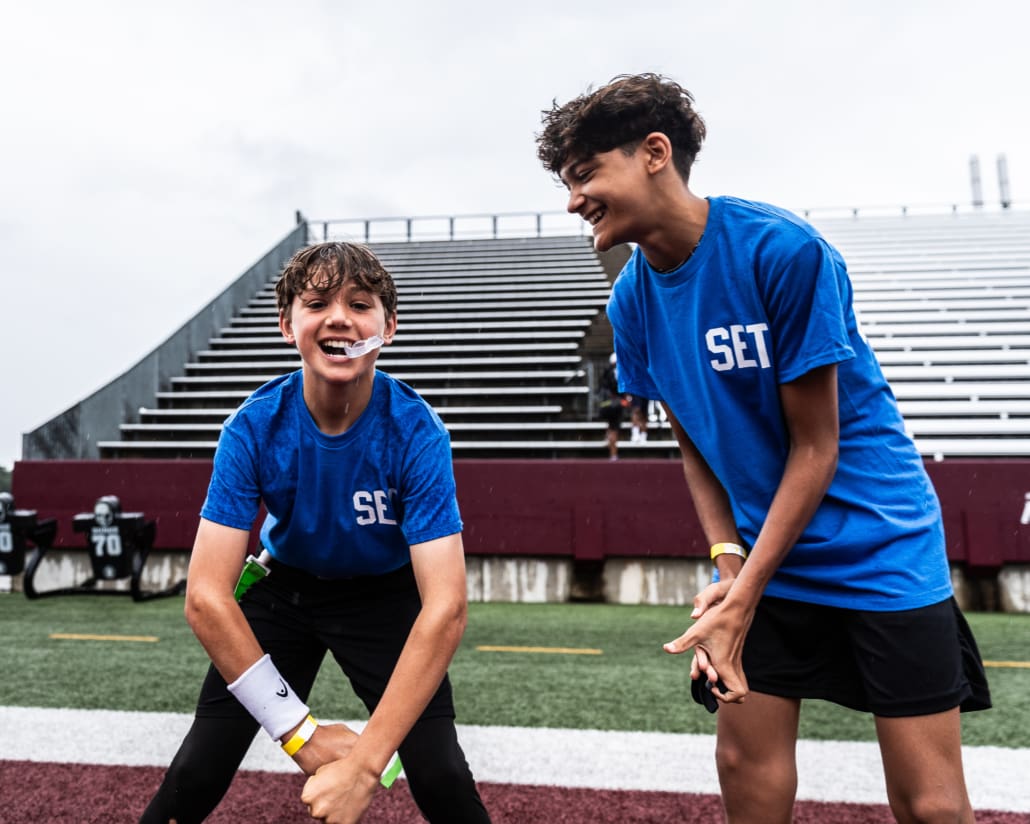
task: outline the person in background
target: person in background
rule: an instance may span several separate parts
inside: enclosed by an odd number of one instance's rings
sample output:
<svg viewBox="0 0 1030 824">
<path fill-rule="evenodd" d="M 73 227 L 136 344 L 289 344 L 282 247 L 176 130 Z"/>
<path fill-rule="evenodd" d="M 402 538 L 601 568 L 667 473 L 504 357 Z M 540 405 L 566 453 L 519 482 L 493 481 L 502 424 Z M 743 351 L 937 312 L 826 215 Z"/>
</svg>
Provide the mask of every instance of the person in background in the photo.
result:
<svg viewBox="0 0 1030 824">
<path fill-rule="evenodd" d="M 609 362 L 602 374 L 599 387 L 599 413 L 602 419 L 606 421 L 606 440 L 610 461 L 618 460 L 618 441 L 625 410 L 628 403 L 627 397 L 620 393 L 618 382 L 617 355 L 613 352 L 609 358 Z"/>
<path fill-rule="evenodd" d="M 646 442 L 648 439 L 648 408 L 650 402 L 648 398 L 638 395 L 630 395 L 630 401 L 631 423 L 631 442 Z"/>
</svg>

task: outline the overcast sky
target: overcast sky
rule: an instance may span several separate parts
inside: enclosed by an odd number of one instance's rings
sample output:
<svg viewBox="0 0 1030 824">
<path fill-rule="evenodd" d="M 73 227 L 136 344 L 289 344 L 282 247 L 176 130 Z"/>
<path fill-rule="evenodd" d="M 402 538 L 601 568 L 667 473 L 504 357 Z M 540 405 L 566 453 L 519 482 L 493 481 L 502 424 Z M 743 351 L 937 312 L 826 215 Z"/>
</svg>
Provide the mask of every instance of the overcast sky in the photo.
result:
<svg viewBox="0 0 1030 824">
<path fill-rule="evenodd" d="M 1030 202 L 1030 53 L 1026 41 L 1030 6 L 1020 0 L 775 0 L 609 2 L 379 2 L 179 0 L 161 5 L 133 0 L 0 2 L 0 308 L 0 466 L 21 457 L 21 437 L 120 374 L 166 338 L 292 228 L 295 209 L 312 218 L 561 210 L 565 197 L 536 161 L 534 139 L 543 109 L 626 72 L 657 71 L 677 79 L 694 93 L 709 132 L 691 183 L 698 195 L 736 194 L 793 208 L 969 204 L 969 156 L 980 155 L 986 201 L 997 202 L 996 156 L 1006 153 L 1014 202 Z"/>
</svg>

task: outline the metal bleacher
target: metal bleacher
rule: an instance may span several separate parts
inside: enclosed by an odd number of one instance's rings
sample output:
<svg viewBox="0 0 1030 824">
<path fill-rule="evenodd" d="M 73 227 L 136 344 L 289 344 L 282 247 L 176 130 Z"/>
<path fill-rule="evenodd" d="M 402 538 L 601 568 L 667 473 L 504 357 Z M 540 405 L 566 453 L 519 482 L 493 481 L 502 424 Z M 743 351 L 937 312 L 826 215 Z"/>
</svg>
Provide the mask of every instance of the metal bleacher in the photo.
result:
<svg viewBox="0 0 1030 824">
<path fill-rule="evenodd" d="M 855 290 L 855 304 L 864 334 L 873 346 L 895 394 L 908 429 L 922 455 L 937 460 L 950 457 L 1013 457 L 1030 455 L 1030 212 L 1006 211 L 838 218 L 813 222 L 844 255 Z"/>
<path fill-rule="evenodd" d="M 370 244 L 397 280 L 400 328 L 393 344 L 381 351 L 379 368 L 411 384 L 436 408 L 450 431 L 455 458 L 605 458 L 604 423 L 594 415 L 595 376 L 610 350 L 610 332 L 603 311 L 611 283 L 587 237 L 569 237 L 376 242 Z M 864 332 L 876 350 L 918 448 L 928 458 L 1030 456 L 1030 213 L 1015 211 L 810 219 L 845 256 L 855 288 L 855 303 Z M 187 364 L 135 421 L 122 423 L 120 439 L 98 444 L 103 458 L 211 457 L 224 419 L 257 385 L 300 366 L 299 356 L 279 335 L 271 282 Z M 654 418 L 647 443 L 619 442 L 622 457 L 676 457 L 676 446 L 667 424 Z"/>
<path fill-rule="evenodd" d="M 611 344 L 603 309 L 611 286 L 588 237 L 572 237 L 370 243 L 393 276 L 398 287 L 399 329 L 393 343 L 381 351 L 377 367 L 412 385 L 434 406 L 450 430 L 455 457 L 572 457 L 604 454 L 604 422 L 591 420 L 593 360 L 606 360 Z M 100 443 L 103 458 L 212 456 L 223 419 L 261 383 L 300 366 L 300 358 L 279 334 L 274 293 L 270 282 L 171 383 L 171 387 L 157 395 L 155 408 L 141 408 L 139 421 L 121 425 L 122 440 Z"/>
</svg>

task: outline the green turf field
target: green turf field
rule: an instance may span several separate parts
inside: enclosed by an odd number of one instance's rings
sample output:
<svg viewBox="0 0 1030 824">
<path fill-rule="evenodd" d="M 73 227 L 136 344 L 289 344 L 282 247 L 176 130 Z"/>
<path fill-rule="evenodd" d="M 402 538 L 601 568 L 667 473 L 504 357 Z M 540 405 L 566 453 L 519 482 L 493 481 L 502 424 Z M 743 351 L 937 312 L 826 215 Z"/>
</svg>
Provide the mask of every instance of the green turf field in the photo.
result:
<svg viewBox="0 0 1030 824">
<path fill-rule="evenodd" d="M 687 608 L 580 604 L 493 604 L 471 603 L 468 630 L 451 669 L 460 723 L 709 733 L 714 731 L 713 717 L 689 700 L 687 681 L 689 656 L 674 657 L 662 652 L 661 644 L 679 635 L 689 621 Z M 0 595 L 0 705 L 190 712 L 208 660 L 183 620 L 181 596 L 135 604 L 129 598 L 76 596 L 29 601 L 19 594 Z M 964 716 L 965 744 L 1030 748 L 1030 615 L 968 614 L 985 660 L 1025 664 L 988 668 L 996 709 Z M 812 700 L 802 709 L 802 737 L 815 739 L 874 740 L 871 717 Z M 322 717 L 361 718 L 366 714 L 330 661 L 317 680 L 311 702 Z M 600 650 L 601 654 L 480 651 L 481 646 L 536 647 Z M 80 640 L 51 638 L 55 634 L 127 636 L 142 640 Z"/>
</svg>

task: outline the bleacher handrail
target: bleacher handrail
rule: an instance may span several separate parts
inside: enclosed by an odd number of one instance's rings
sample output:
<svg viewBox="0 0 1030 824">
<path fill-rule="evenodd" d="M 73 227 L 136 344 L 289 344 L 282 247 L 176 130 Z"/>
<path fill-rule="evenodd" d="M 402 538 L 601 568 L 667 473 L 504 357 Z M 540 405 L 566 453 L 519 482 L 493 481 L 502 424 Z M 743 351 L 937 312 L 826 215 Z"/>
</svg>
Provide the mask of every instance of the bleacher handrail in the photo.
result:
<svg viewBox="0 0 1030 824">
<path fill-rule="evenodd" d="M 572 235 L 585 235 L 586 223 L 578 216 L 562 211 L 514 211 L 516 212 L 469 213 L 448 215 L 388 216 L 313 220 L 307 219 L 309 243 L 333 240 L 348 240 L 364 242 L 399 242 L 444 240 L 564 237 Z"/>
<path fill-rule="evenodd" d="M 385 216 L 349 218 L 310 219 L 298 214 L 298 222 L 307 222 L 309 244 L 337 239 L 365 242 L 411 242 L 415 241 L 536 238 L 586 235 L 586 223 L 577 215 L 556 211 L 525 211 Z M 1012 204 L 1008 207 L 986 204 L 978 207 L 971 204 L 942 204 L 871 205 L 856 207 L 823 206 L 819 207 L 789 208 L 792 212 L 813 221 L 849 218 L 856 220 L 875 217 L 964 215 L 1013 212 L 1030 209 L 1030 205 Z"/>
</svg>

